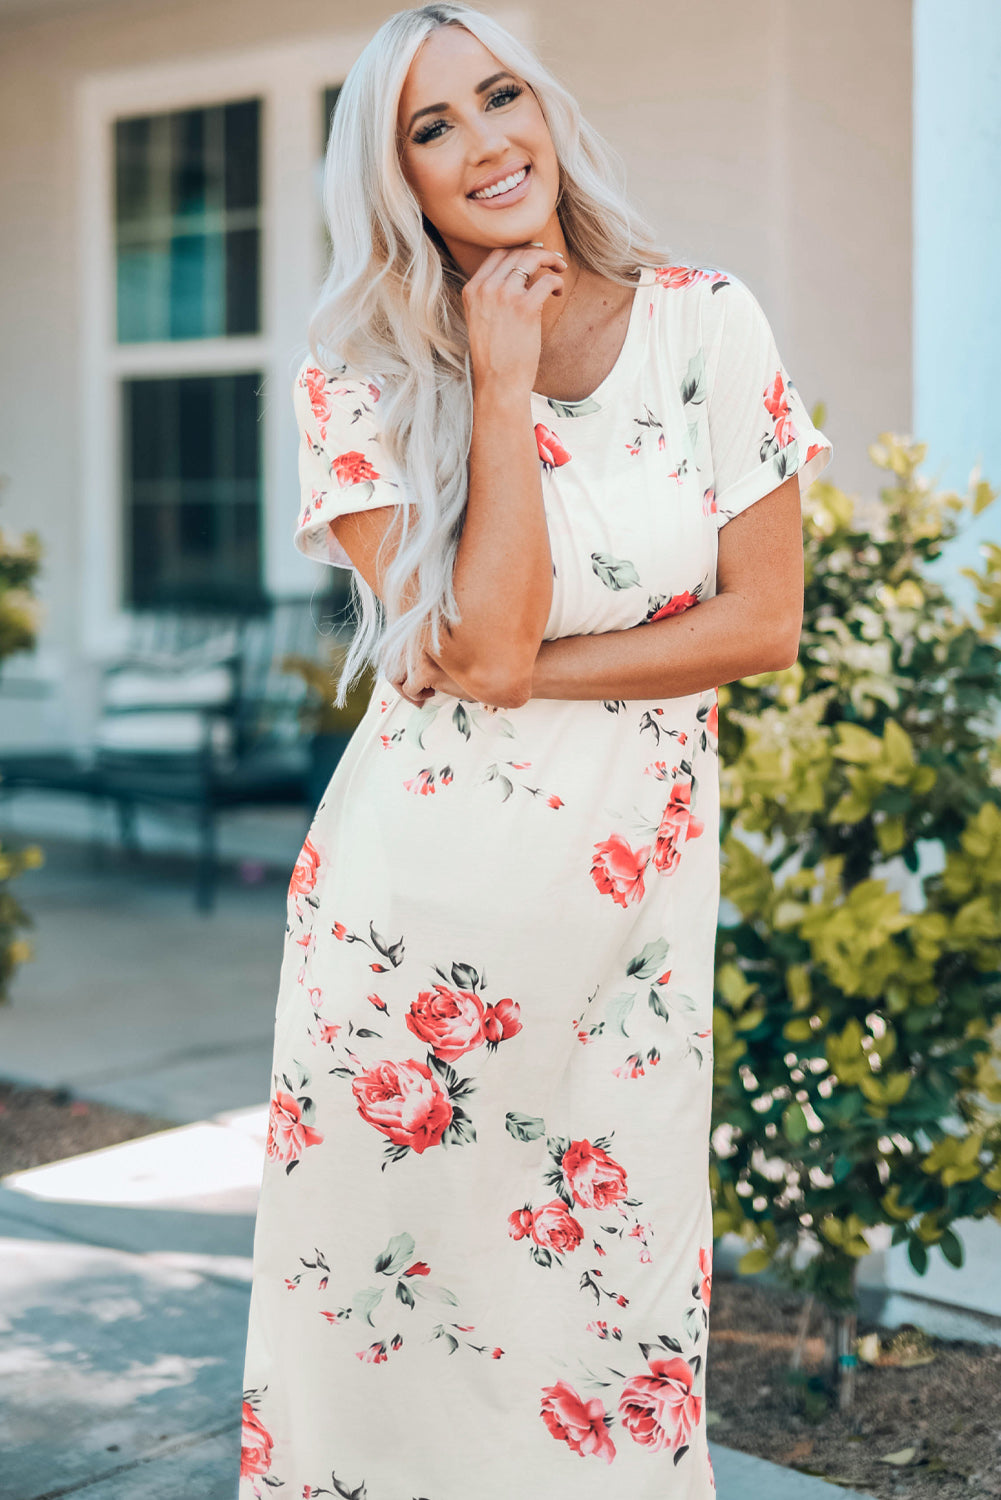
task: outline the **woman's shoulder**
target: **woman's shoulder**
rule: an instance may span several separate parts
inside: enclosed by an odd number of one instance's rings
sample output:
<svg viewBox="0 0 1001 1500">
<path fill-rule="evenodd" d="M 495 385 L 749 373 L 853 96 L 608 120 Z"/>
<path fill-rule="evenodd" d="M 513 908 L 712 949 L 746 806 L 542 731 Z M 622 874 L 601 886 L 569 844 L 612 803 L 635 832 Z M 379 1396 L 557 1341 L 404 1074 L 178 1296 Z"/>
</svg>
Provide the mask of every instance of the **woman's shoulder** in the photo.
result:
<svg viewBox="0 0 1001 1500">
<path fill-rule="evenodd" d="M 334 365 L 322 365 L 310 354 L 305 357 L 299 367 L 294 380 L 294 390 L 307 392 L 311 399 L 315 397 L 327 402 L 359 397 L 374 407 L 380 399 L 385 382 L 383 377 L 372 375 L 345 363 Z"/>
<path fill-rule="evenodd" d="M 302 425 L 315 425 L 324 440 L 328 426 L 361 425 L 369 432 L 378 422 L 378 404 L 382 396 L 384 380 L 346 364 L 323 366 L 309 354 L 300 365 L 293 383 L 293 399 L 297 415 Z"/>
<path fill-rule="evenodd" d="M 708 348 L 717 347 L 724 336 L 739 343 L 742 339 L 755 340 L 766 319 L 755 294 L 743 279 L 727 268 L 679 261 L 648 269 L 647 276 L 653 287 L 651 313 L 657 313 L 666 333 L 696 338 Z"/>
</svg>

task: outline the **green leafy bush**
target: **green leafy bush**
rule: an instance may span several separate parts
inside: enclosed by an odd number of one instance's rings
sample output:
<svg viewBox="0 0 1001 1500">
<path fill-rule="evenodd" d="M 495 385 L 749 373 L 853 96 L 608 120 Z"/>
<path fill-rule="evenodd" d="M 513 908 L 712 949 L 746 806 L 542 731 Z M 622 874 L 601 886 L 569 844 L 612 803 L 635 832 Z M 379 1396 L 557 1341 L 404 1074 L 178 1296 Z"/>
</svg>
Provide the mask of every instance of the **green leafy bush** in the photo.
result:
<svg viewBox="0 0 1001 1500">
<path fill-rule="evenodd" d="M 1001 645 L 1001 547 L 983 545 L 984 570 L 963 569 L 976 586 L 975 618 L 966 617 L 925 574 L 966 513 L 979 514 L 997 495 L 974 473 L 967 496 L 937 491 L 921 471 L 926 447 L 885 433 L 868 452 L 885 477 L 878 500 L 867 505 L 820 481 L 804 496 L 805 608 L 800 655 L 795 666 L 721 687 L 722 894 L 738 915 L 720 923 L 717 946 L 713 1158 L 714 1235 L 736 1232 L 749 1243 L 739 1268 L 748 1273 L 770 1266 L 784 1279 L 813 1293 L 837 1318 L 855 1310 L 855 1272 L 875 1226 L 887 1225 L 922 1275 L 934 1246 L 954 1266 L 964 1260 L 957 1220 L 1001 1215 L 1001 1070 L 997 1046 L 1001 1008 Z M 794 1253 L 804 1245 L 816 1251 L 806 1266 L 793 1266 Z"/>
</svg>

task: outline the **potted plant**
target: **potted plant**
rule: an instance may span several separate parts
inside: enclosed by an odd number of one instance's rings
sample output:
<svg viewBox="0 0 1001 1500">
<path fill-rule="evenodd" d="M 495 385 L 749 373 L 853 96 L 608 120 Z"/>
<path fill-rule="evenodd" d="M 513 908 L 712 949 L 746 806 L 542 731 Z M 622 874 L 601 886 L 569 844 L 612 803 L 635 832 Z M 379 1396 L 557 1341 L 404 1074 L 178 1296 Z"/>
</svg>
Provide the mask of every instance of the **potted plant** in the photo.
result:
<svg viewBox="0 0 1001 1500">
<path fill-rule="evenodd" d="M 300 726 L 309 743 L 310 755 L 308 778 L 308 795 L 313 806 L 317 806 L 352 734 L 366 712 L 375 680 L 371 669 L 367 669 L 349 688 L 344 705 L 339 707 L 333 701 L 336 676 L 343 666 L 347 650 L 339 645 L 330 649 L 325 657 L 317 658 L 294 654 L 285 655 L 282 662 L 283 669 L 302 678 L 306 690 L 299 708 Z"/>
</svg>

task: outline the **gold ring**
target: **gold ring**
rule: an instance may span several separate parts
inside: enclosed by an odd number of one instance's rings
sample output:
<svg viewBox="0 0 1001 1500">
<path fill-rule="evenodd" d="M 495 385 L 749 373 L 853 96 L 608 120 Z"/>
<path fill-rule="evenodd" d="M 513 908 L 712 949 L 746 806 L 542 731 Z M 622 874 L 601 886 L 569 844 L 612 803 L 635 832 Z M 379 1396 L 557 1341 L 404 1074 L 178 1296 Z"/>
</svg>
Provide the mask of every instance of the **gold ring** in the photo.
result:
<svg viewBox="0 0 1001 1500">
<path fill-rule="evenodd" d="M 512 269 L 524 277 L 526 284 L 529 281 L 531 273 L 520 266 L 516 266 Z"/>
</svg>

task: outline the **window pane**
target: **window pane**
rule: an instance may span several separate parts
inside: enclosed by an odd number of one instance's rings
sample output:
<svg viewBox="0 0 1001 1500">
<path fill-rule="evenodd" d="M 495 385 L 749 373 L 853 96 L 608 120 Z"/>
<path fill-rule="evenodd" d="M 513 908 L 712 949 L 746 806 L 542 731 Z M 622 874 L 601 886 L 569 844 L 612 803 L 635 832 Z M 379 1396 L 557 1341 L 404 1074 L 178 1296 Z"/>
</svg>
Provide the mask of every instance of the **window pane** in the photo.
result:
<svg viewBox="0 0 1001 1500">
<path fill-rule="evenodd" d="M 214 337 L 258 332 L 260 327 L 260 100 L 253 99 L 205 108 L 118 120 L 115 126 L 117 325 L 119 342 Z"/>
<path fill-rule="evenodd" d="M 325 150 L 335 107 L 341 90 L 341 84 L 326 87 L 322 94 L 322 150 Z"/>
<path fill-rule="evenodd" d="M 130 379 L 123 382 L 123 465 L 125 510 L 126 604 L 135 607 L 190 604 L 202 606 L 251 607 L 261 603 L 260 562 L 261 477 L 259 373 Z"/>
</svg>

